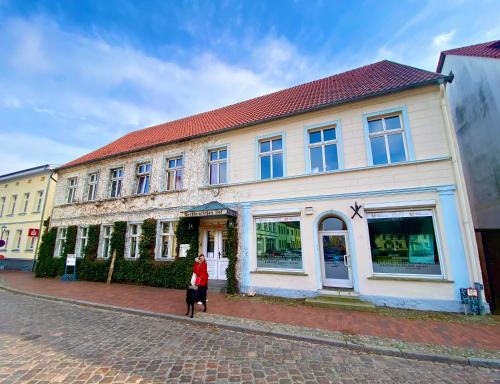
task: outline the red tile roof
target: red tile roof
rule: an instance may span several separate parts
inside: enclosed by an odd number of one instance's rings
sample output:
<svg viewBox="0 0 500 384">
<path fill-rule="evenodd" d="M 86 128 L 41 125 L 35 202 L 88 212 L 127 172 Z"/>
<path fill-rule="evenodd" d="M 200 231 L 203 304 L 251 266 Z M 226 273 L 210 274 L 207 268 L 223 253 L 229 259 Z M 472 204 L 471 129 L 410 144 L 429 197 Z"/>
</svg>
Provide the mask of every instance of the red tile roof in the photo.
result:
<svg viewBox="0 0 500 384">
<path fill-rule="evenodd" d="M 441 52 L 437 68 L 437 72 L 440 73 L 444 64 L 444 60 L 446 55 L 473 56 L 478 57 L 495 58 L 500 59 L 500 40 L 493 41 L 454 49 Z"/>
<path fill-rule="evenodd" d="M 214 110 L 132 132 L 107 145 L 68 163 L 60 168 L 65 168 L 147 148 L 259 123 L 330 106 L 419 86 L 449 80 L 446 76 L 389 61 L 382 61 L 376 63 L 266 95 Z"/>
</svg>

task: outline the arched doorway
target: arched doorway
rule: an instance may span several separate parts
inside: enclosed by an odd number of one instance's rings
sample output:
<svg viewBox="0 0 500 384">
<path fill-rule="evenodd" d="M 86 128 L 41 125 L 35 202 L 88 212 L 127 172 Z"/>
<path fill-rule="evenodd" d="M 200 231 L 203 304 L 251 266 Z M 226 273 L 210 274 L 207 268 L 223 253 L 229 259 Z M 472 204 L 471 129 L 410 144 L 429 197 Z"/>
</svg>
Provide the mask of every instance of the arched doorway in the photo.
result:
<svg viewBox="0 0 500 384">
<path fill-rule="evenodd" d="M 334 216 L 328 216 L 319 223 L 319 238 L 321 258 L 322 274 L 323 287 L 332 287 L 353 288 L 353 281 L 349 245 L 348 232 L 346 224 L 341 218 Z"/>
</svg>

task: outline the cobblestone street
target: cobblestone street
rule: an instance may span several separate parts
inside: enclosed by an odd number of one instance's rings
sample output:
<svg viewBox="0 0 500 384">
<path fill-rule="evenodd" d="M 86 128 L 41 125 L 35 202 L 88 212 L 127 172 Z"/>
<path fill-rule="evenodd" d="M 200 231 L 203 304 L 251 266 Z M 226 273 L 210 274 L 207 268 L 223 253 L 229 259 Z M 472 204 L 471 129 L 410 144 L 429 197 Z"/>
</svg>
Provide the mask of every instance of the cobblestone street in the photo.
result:
<svg viewBox="0 0 500 384">
<path fill-rule="evenodd" d="M 441 364 L 364 354 L 344 349 L 235 332 L 180 322 L 138 316 L 37 299 L 0 291 L 0 383 L 36 383 L 59 382 L 94 383 L 162 382 L 279 383 L 350 383 L 354 382 L 375 383 L 500 383 L 500 372 L 493 369 Z"/>
</svg>

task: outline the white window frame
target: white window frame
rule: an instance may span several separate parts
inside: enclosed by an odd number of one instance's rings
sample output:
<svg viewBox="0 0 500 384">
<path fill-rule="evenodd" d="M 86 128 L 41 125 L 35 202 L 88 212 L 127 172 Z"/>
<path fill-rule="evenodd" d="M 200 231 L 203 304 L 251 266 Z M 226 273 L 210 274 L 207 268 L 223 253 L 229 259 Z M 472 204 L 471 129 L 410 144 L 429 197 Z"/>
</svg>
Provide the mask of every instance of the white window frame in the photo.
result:
<svg viewBox="0 0 500 384">
<path fill-rule="evenodd" d="M 229 177 L 229 146 L 219 146 L 221 147 L 212 148 L 208 149 L 208 184 L 212 186 L 219 185 L 224 185 L 228 183 Z M 215 152 L 219 152 L 222 151 L 226 151 L 226 159 L 220 159 L 218 154 L 218 160 L 211 160 L 211 153 Z M 211 176 L 212 169 L 211 165 L 216 165 L 218 171 L 217 174 L 217 182 L 212 183 Z M 226 163 L 226 168 L 225 177 L 226 181 L 221 183 L 221 175 L 220 168 L 222 163 Z"/>
<path fill-rule="evenodd" d="M 11 249 L 14 251 L 19 251 L 21 247 L 21 243 L 23 230 L 22 229 L 18 229 L 15 231 L 14 244 L 14 248 Z"/>
<path fill-rule="evenodd" d="M 267 137 L 258 139 L 258 160 L 259 176 L 259 180 L 268 180 L 280 178 L 285 177 L 285 140 L 283 134 L 278 134 L 271 136 Z M 270 178 L 266 179 L 262 179 L 261 159 L 264 157 L 270 157 Z M 275 177 L 273 173 L 274 173 L 273 165 L 274 159 L 274 155 L 279 155 L 280 153 L 282 156 L 282 176 Z M 277 139 L 281 139 L 282 144 L 281 149 L 275 150 L 272 149 L 272 141 Z M 266 152 L 261 152 L 261 144 L 269 141 L 270 145 L 270 150 Z"/>
<path fill-rule="evenodd" d="M 5 250 L 7 249 L 9 237 L 10 235 L 10 230 L 6 229 L 4 229 L 2 233 L 0 238 L 5 241 L 5 243 L 3 247 L 1 248 L 0 249 Z"/>
<path fill-rule="evenodd" d="M 34 208 L 33 213 L 37 213 L 41 212 L 42 207 L 43 203 L 44 191 L 42 190 L 38 190 L 37 193 L 36 197 L 34 201 Z"/>
<path fill-rule="evenodd" d="M 37 238 L 33 236 L 27 236 L 26 247 L 26 251 L 33 251 L 35 247 L 36 241 Z"/>
<path fill-rule="evenodd" d="M 57 257 L 62 257 L 62 252 L 63 252 L 67 237 L 67 227 L 59 227 L 57 233 L 56 243 L 56 247 L 54 249 L 54 256 Z"/>
<path fill-rule="evenodd" d="M 177 156 L 173 156 L 166 158 L 166 191 L 178 191 L 183 189 L 184 177 L 184 155 L 179 155 Z M 176 165 L 179 159 L 182 161 L 180 166 L 175 165 L 173 168 L 169 166 L 170 161 L 176 161 Z M 180 185 L 177 185 L 177 177 L 179 171 L 181 174 Z M 171 189 L 171 182 L 170 182 L 173 177 L 173 186 Z"/>
<path fill-rule="evenodd" d="M 76 202 L 76 197 L 78 185 L 78 177 L 74 176 L 76 177 L 71 177 L 67 179 L 67 190 L 66 203 L 70 204 Z"/>
<path fill-rule="evenodd" d="M 157 235 L 157 242 L 156 246 L 155 259 L 162 261 L 169 260 L 173 260 L 175 257 L 175 251 L 176 243 L 175 234 L 175 230 L 177 222 L 173 220 L 162 220 L 158 222 Z M 162 257 L 163 251 L 163 240 L 164 236 L 169 238 L 169 242 L 168 257 Z M 169 232 L 163 232 L 163 224 L 167 223 L 169 224 Z"/>
<path fill-rule="evenodd" d="M 307 129 L 307 136 L 306 134 L 309 166 L 311 173 L 318 174 L 335 171 L 341 168 L 340 148 L 341 144 L 339 137 L 340 131 L 338 123 L 331 123 L 333 124 L 312 128 Z M 337 157 L 337 169 L 333 170 L 326 170 L 326 162 L 325 147 L 328 145 L 336 145 Z M 317 172 L 313 172 L 312 160 L 311 153 L 312 148 L 316 148 L 321 146 L 322 150 L 322 170 Z M 335 140 L 324 140 L 324 130 L 335 129 Z M 310 134 L 315 132 L 320 132 L 321 138 L 321 142 L 310 144 Z"/>
<path fill-rule="evenodd" d="M 101 239 L 100 243 L 99 256 L 97 257 L 104 259 L 109 259 L 111 255 L 111 241 L 113 230 L 113 225 L 111 224 L 102 224 L 101 227 Z M 108 241 L 108 245 L 107 254 L 104 253 L 106 240 Z M 109 235 L 106 234 L 106 228 L 110 228 Z"/>
<path fill-rule="evenodd" d="M 257 271 L 264 271 L 284 273 L 303 273 L 305 261 L 304 255 L 303 238 L 303 224 L 300 212 L 292 214 L 282 214 L 278 213 L 267 216 L 259 216 L 255 215 L 253 219 L 254 223 L 253 230 L 255 249 L 254 255 L 255 269 Z M 258 267 L 258 261 L 257 256 L 259 244 L 257 234 L 257 226 L 258 222 L 263 222 L 265 231 L 271 232 L 272 230 L 271 223 L 282 222 L 285 221 L 298 221 L 300 225 L 301 253 L 301 262 L 302 268 L 298 269 L 278 268 L 266 268 Z"/>
<path fill-rule="evenodd" d="M 81 258 L 85 257 L 84 256 L 85 247 L 87 246 L 89 236 L 88 235 L 89 227 L 87 226 L 79 226 L 78 229 L 78 237 L 76 253 L 76 257 Z"/>
<path fill-rule="evenodd" d="M 145 195 L 150 193 L 151 189 L 152 161 L 146 161 L 136 164 L 136 193 L 138 195 Z M 149 169 L 145 171 L 141 171 L 141 167 L 149 165 Z M 148 181 L 141 184 L 141 178 Z M 146 191 L 144 187 L 146 185 L 149 187 Z M 141 187 L 142 184 L 142 189 Z"/>
<path fill-rule="evenodd" d="M 122 196 L 123 190 L 124 170 L 124 166 L 119 166 L 121 167 L 116 167 L 111 169 L 110 172 L 110 181 L 109 194 L 110 198 L 118 198 Z M 116 184 L 116 191 L 117 191 L 113 196 L 113 185 Z M 117 171 L 120 172 L 121 170 L 121 175 L 116 176 L 113 174 Z"/>
<path fill-rule="evenodd" d="M 128 223 L 127 230 L 127 243 L 126 258 L 132 260 L 138 260 L 140 255 L 139 252 L 139 244 L 142 233 L 142 222 L 132 222 Z M 132 255 L 132 238 L 136 238 L 135 249 Z M 137 233 L 132 236 L 132 225 L 137 226 Z"/>
<path fill-rule="evenodd" d="M 26 214 L 28 211 L 29 202 L 30 194 L 31 193 L 27 192 L 23 194 L 23 200 L 21 208 L 20 214 Z"/>
<path fill-rule="evenodd" d="M 95 201 L 97 197 L 99 178 L 99 172 L 93 172 L 88 174 L 87 179 L 87 186 L 86 201 Z"/>
<path fill-rule="evenodd" d="M 2 217 L 4 213 L 6 202 L 6 196 L 2 196 L 1 198 L 0 196 L 0 217 Z"/>
<path fill-rule="evenodd" d="M 400 216 L 411 212 L 423 213 L 419 217 L 431 217 L 432 219 L 435 238 L 441 274 L 437 275 L 393 273 L 382 273 L 373 271 L 373 257 L 370 246 L 370 261 L 371 271 L 373 276 L 381 276 L 414 279 L 420 279 L 424 280 L 428 279 L 433 280 L 439 280 L 446 279 L 446 266 L 444 261 L 443 250 L 441 244 L 441 235 L 439 231 L 436 211 L 434 207 L 427 207 L 413 208 L 409 207 L 403 208 L 396 208 L 398 209 L 379 210 L 381 209 L 365 210 L 368 236 L 368 241 L 370 241 L 370 237 L 368 227 L 368 218 L 376 218 L 373 216 L 377 214 L 377 218 L 392 217 L 411 217 L 413 216 Z M 425 214 L 426 211 L 430 214 Z"/>
<path fill-rule="evenodd" d="M 13 216 L 15 212 L 15 208 L 17 203 L 17 194 L 15 194 L 11 195 L 11 197 L 9 211 L 8 216 Z"/>
</svg>

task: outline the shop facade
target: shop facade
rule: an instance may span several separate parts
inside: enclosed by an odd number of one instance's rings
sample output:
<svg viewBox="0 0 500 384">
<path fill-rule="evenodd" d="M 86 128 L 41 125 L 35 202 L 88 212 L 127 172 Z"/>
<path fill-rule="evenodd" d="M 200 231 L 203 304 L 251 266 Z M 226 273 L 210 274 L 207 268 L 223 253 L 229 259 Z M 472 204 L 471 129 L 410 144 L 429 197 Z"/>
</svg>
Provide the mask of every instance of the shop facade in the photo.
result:
<svg viewBox="0 0 500 384">
<path fill-rule="evenodd" d="M 353 295 L 380 305 L 430 310 L 458 311 L 462 309 L 458 290 L 481 282 L 468 204 L 452 125 L 446 108 L 445 87 L 446 77 L 436 75 L 431 82 L 364 98 L 233 129 L 227 129 L 200 136 L 128 152 L 124 150 L 103 157 L 99 151 L 61 167 L 51 225 L 57 227 L 59 235 L 69 226 L 78 225 L 77 248 L 85 238 L 85 227 L 97 224 L 101 226 L 98 257 L 109 258 L 107 240 L 112 222 L 127 221 L 126 258 L 134 259 L 141 234 L 140 223 L 149 217 L 157 220 L 155 260 L 168 262 L 182 256 L 184 247 L 175 240 L 175 227 L 181 216 L 199 219 L 199 250 L 207 256 L 210 279 L 225 281 L 228 262 L 226 255 L 228 226 L 236 225 L 238 235 L 238 257 L 236 269 L 240 291 L 289 297 L 310 297 L 324 294 Z M 146 129 L 137 133 L 138 141 L 149 135 Z"/>
</svg>

